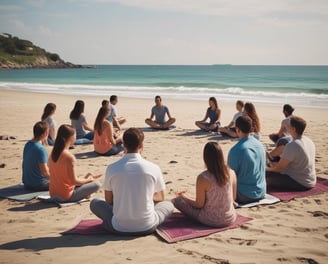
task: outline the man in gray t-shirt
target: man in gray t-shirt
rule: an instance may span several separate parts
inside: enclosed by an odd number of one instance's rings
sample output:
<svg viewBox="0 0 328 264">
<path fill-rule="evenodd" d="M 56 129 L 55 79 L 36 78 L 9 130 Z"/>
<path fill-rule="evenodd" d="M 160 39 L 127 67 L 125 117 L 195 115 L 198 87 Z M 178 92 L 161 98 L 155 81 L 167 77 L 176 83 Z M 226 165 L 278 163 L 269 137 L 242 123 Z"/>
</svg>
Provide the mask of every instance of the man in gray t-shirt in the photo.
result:
<svg viewBox="0 0 328 264">
<path fill-rule="evenodd" d="M 151 116 L 145 120 L 146 124 L 155 129 L 169 129 L 169 128 L 176 120 L 175 118 L 171 117 L 168 107 L 162 104 L 162 101 L 160 96 L 156 96 L 155 99 L 155 106 L 153 106 L 151 112 Z M 166 120 L 166 115 L 168 116 L 168 120 Z M 152 119 L 155 117 L 155 120 Z"/>
<path fill-rule="evenodd" d="M 316 183 L 315 160 L 315 146 L 311 139 L 303 135 L 306 125 L 306 121 L 301 118 L 293 115 L 290 119 L 289 132 L 293 139 L 291 142 L 286 145 L 278 163 L 271 163 L 271 166 L 267 167 L 266 174 L 267 185 L 269 189 L 274 188 L 294 190 L 305 190 L 314 187 Z"/>
</svg>

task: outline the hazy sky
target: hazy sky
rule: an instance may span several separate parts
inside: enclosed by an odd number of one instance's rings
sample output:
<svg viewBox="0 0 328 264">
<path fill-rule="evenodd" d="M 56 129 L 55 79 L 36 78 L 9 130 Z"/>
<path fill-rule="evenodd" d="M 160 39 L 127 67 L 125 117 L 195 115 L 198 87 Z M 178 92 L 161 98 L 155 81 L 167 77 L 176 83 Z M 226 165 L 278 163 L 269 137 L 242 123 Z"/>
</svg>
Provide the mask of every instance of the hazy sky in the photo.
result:
<svg viewBox="0 0 328 264">
<path fill-rule="evenodd" d="M 82 64 L 274 64 L 293 64 L 328 65 L 328 0 L 0 0 L 0 33 L 9 33 L 20 38 L 27 39 L 50 52 L 57 53 L 66 61 Z"/>
</svg>

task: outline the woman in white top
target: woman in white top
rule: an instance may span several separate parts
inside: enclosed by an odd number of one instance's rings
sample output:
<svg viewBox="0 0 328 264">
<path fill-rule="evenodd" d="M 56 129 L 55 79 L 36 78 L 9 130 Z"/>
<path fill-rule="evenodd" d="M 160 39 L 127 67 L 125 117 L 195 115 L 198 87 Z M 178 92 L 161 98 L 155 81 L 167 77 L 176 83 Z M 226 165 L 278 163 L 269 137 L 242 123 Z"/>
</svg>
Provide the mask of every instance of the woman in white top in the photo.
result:
<svg viewBox="0 0 328 264">
<path fill-rule="evenodd" d="M 47 123 L 49 127 L 49 132 L 46 143 L 45 141 L 44 143 L 45 143 L 52 146 L 54 144 L 56 136 L 56 123 L 53 117 L 54 114 L 56 110 L 56 105 L 53 103 L 48 103 L 44 108 L 43 115 L 42 113 L 41 121 L 43 121 Z"/>
<path fill-rule="evenodd" d="M 76 139 L 81 139 L 85 138 L 89 140 L 93 140 L 94 136 L 93 127 L 89 126 L 86 120 L 86 118 L 84 114 L 84 110 L 85 102 L 81 100 L 77 100 L 73 109 L 70 114 L 71 124 L 75 129 L 76 131 Z"/>
</svg>

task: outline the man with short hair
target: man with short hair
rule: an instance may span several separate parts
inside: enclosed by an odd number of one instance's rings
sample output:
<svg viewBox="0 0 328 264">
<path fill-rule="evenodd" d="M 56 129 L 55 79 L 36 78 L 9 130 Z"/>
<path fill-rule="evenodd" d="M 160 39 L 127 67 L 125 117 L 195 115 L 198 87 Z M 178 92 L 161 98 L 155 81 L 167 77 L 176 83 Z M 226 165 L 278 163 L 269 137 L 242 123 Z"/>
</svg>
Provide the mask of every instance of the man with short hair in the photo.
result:
<svg viewBox="0 0 328 264">
<path fill-rule="evenodd" d="M 150 118 L 145 119 L 146 124 L 155 129 L 162 129 L 167 130 L 174 122 L 175 124 L 176 119 L 172 117 L 168 108 L 166 105 L 163 105 L 161 97 L 158 94 L 155 98 L 155 105 L 152 107 L 151 112 Z M 166 120 L 166 115 L 168 116 L 168 120 Z M 155 117 L 155 120 L 152 119 Z"/>
<path fill-rule="evenodd" d="M 108 118 L 109 121 L 113 123 L 113 126 L 119 130 L 121 130 L 121 125 L 125 123 L 126 121 L 127 120 L 123 117 L 118 117 L 116 106 L 117 102 L 118 104 L 118 99 L 117 95 L 111 95 L 110 97 L 109 106 L 110 110 L 110 114 Z"/>
<path fill-rule="evenodd" d="M 266 176 L 268 188 L 276 188 L 286 190 L 302 191 L 310 189 L 315 186 L 316 182 L 315 159 L 315 145 L 311 139 L 303 135 L 306 125 L 306 120 L 296 116 L 290 116 L 290 123 L 288 127 L 288 131 L 292 137 L 292 141 L 285 145 L 285 146 L 280 159 L 278 163 L 270 163 L 270 166 L 266 168 Z"/>
<path fill-rule="evenodd" d="M 90 204 L 90 210 L 97 216 L 103 220 L 103 224 L 105 229 L 112 233 L 132 235 L 147 235 L 153 233 L 158 225 L 162 223 L 173 211 L 174 207 L 172 203 L 168 201 L 164 201 L 164 195 L 165 185 L 160 168 L 155 164 L 142 158 L 140 154 L 143 148 L 144 134 L 139 128 L 130 128 L 123 133 L 123 141 L 126 152 L 125 156 L 107 167 L 104 185 L 105 193 L 105 200 L 97 199 L 92 200 Z"/>
<path fill-rule="evenodd" d="M 43 121 L 39 121 L 34 125 L 33 130 L 34 137 L 25 144 L 23 152 L 22 173 L 22 181 L 24 184 L 24 188 L 35 191 L 43 191 L 49 189 L 49 180 L 50 174 L 48 166 L 48 156 L 46 148 L 42 144 L 43 141 L 47 139 L 49 131 L 49 127 L 47 123 Z"/>
<path fill-rule="evenodd" d="M 239 138 L 239 142 L 230 149 L 228 156 L 228 166 L 235 171 L 237 178 L 237 202 L 243 204 L 254 202 L 258 201 L 264 197 L 266 192 L 265 171 L 266 164 L 265 151 L 263 144 L 254 137 L 250 135 L 252 127 L 252 120 L 247 116 L 242 116 L 236 119 L 236 132 Z"/>
</svg>

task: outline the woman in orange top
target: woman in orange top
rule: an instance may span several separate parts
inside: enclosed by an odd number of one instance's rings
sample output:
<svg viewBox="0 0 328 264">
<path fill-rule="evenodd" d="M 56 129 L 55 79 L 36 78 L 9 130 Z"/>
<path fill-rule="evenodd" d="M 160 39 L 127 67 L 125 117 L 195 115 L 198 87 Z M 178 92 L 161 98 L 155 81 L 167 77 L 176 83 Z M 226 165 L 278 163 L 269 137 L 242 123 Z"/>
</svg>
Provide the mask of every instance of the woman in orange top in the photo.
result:
<svg viewBox="0 0 328 264">
<path fill-rule="evenodd" d="M 95 152 L 101 155 L 109 156 L 117 154 L 123 150 L 122 141 L 122 135 L 116 136 L 114 135 L 114 131 L 113 124 L 106 119 L 110 113 L 110 109 L 107 105 L 100 108 L 94 124 L 94 148 Z"/>
<path fill-rule="evenodd" d="M 63 124 L 59 128 L 53 149 L 49 158 L 50 180 L 50 184 L 49 189 L 51 197 L 60 202 L 75 202 L 88 197 L 100 188 L 100 183 L 94 180 L 102 175 L 94 175 L 90 173 L 86 174 L 83 179 L 77 177 L 75 165 L 76 161 L 75 156 L 69 151 L 69 147 L 74 144 L 76 138 L 76 134 L 75 130 L 72 126 Z"/>
</svg>

